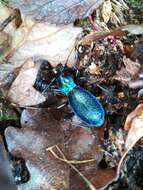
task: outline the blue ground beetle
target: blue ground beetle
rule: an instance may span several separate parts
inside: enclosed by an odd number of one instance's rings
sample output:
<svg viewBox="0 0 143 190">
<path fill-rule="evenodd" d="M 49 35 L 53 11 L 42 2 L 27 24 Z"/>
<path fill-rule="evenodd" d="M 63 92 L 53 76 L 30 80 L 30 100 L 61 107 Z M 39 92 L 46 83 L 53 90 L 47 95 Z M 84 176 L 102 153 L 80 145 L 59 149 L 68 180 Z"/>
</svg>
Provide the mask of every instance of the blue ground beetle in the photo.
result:
<svg viewBox="0 0 143 190">
<path fill-rule="evenodd" d="M 75 115 L 77 115 L 83 123 L 87 124 L 87 126 L 101 127 L 104 124 L 105 120 L 105 111 L 102 105 L 99 101 L 92 93 L 77 85 L 76 84 L 73 79 L 74 78 L 70 76 L 71 69 L 70 68 L 70 72 L 66 65 L 63 67 L 60 63 L 58 67 L 53 69 L 52 68 L 50 65 L 50 74 L 51 76 L 53 72 L 55 76 L 54 76 L 50 82 L 42 92 L 43 93 L 45 93 L 50 87 L 52 91 L 59 92 L 59 91 L 64 94 L 68 97 L 68 101 Z M 54 82 L 56 82 L 58 86 L 58 90 L 56 89 L 52 89 L 51 86 Z M 79 71 L 75 68 L 71 68 L 75 70 L 76 70 L 76 78 L 79 73 Z M 66 75 L 64 74 L 67 73 Z"/>
<path fill-rule="evenodd" d="M 69 101 L 69 103 L 75 114 L 85 123 L 89 126 L 101 127 L 104 124 L 105 120 L 105 111 L 101 103 L 96 98 L 92 93 L 76 85 L 72 77 L 68 76 L 64 76 L 63 72 L 62 74 L 58 76 L 56 80 L 57 80 L 58 86 L 61 92 L 67 96 Z"/>
</svg>

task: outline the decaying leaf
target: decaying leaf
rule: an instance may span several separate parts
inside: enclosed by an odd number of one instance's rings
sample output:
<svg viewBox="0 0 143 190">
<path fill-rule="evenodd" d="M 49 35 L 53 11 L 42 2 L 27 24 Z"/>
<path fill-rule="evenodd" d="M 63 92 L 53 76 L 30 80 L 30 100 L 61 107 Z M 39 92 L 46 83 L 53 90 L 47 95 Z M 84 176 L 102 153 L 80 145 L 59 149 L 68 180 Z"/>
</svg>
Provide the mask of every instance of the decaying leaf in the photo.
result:
<svg viewBox="0 0 143 190">
<path fill-rule="evenodd" d="M 97 168 L 99 169 L 94 168 L 94 169 L 92 168 L 91 170 L 90 166 L 85 170 L 87 171 L 82 171 L 82 173 L 88 178 L 86 179 L 90 179 L 91 182 L 95 188 L 91 189 L 92 190 L 102 190 L 106 189 L 106 188 L 110 182 L 111 181 L 112 181 L 116 174 L 116 171 L 113 169 L 103 169 Z M 72 190 L 78 190 L 80 189 L 85 190 L 89 189 L 87 185 L 83 180 L 82 182 L 78 175 L 74 172 L 72 172 L 71 175 L 72 177 L 70 182 L 71 186 L 70 185 L 71 189 Z"/>
<path fill-rule="evenodd" d="M 128 34 L 133 35 L 135 34 L 138 35 L 143 33 L 143 29 L 142 25 L 127 25 L 125 26 L 116 28 L 115 30 L 107 31 L 93 32 L 89 34 L 82 38 L 79 42 L 79 44 L 84 45 L 90 45 L 92 41 L 93 42 L 97 40 L 102 39 L 108 36 L 114 36 L 121 37 Z"/>
<path fill-rule="evenodd" d="M 133 119 L 132 124 L 131 122 L 131 127 L 128 133 L 128 134 L 125 145 L 126 147 L 126 149 L 128 149 L 132 146 L 135 145 L 140 138 L 143 137 L 143 116 L 141 115 Z M 143 105 L 142 106 L 143 108 Z"/>
<path fill-rule="evenodd" d="M 128 116 L 126 120 L 125 125 L 124 127 L 126 131 L 129 131 L 131 129 L 133 120 L 138 117 L 139 118 L 141 118 L 143 114 L 143 104 L 139 104 L 135 109 L 135 110 L 132 111 Z"/>
<path fill-rule="evenodd" d="M 73 189 L 75 190 L 83 187 L 88 188 L 92 190 L 106 186 L 109 182 L 115 175 L 115 170 L 110 168 L 104 169 L 98 168 L 98 164 L 102 157 L 102 152 L 99 151 L 100 147 L 100 143 L 99 142 L 103 140 L 99 138 L 99 134 L 103 137 L 104 129 L 96 129 L 93 134 L 91 129 L 79 128 L 74 128 L 70 131 L 63 131 L 63 118 L 62 114 L 60 110 L 48 109 L 41 109 L 29 108 L 24 110 L 21 117 L 21 121 L 22 129 L 16 129 L 12 127 L 7 128 L 5 133 L 6 139 L 8 146 L 8 150 L 16 157 L 22 157 L 26 161 L 26 165 L 29 171 L 30 175 L 30 179 L 27 183 L 19 185 L 18 188 L 20 190 L 32 190 L 47 189 L 52 190 L 53 188 L 58 189 Z M 104 180 L 100 179 L 104 178 Z"/>
<path fill-rule="evenodd" d="M 111 31 L 107 31 L 93 32 L 89 34 L 82 38 L 79 42 L 79 44 L 84 45 L 89 45 L 93 42 L 98 40 L 106 38 L 108 36 L 117 36 L 119 37 L 127 34 L 127 31 L 122 31 L 122 28 L 118 28 L 116 29 Z"/>
<path fill-rule="evenodd" d="M 15 80 L 14 81 L 9 91 L 8 96 L 10 98 L 11 102 L 15 103 L 22 107 L 36 105 L 45 101 L 45 97 L 40 93 L 34 89 L 33 85 L 34 85 L 38 71 L 38 69 L 40 65 L 36 64 L 30 59 L 25 63 L 21 69 L 19 74 Z"/>
<path fill-rule="evenodd" d="M 108 0 L 103 3 L 102 12 L 102 16 L 105 23 L 107 23 L 109 20 L 111 15 L 112 9 L 111 1 L 109 0 Z"/>
<path fill-rule="evenodd" d="M 128 153 L 133 147 L 143 136 L 143 104 L 139 104 L 135 109 L 134 111 L 129 114 L 126 120 L 124 127 L 125 130 L 128 131 L 127 137 L 125 143 L 125 151 L 118 165 L 117 173 L 117 177 L 118 177 L 121 169 L 122 164 L 124 160 Z"/>
<path fill-rule="evenodd" d="M 122 30 L 124 31 L 128 31 L 130 34 L 134 35 L 138 35 L 143 34 L 143 24 L 137 25 L 131 24 L 133 25 L 130 25 L 124 26 Z"/>
<path fill-rule="evenodd" d="M 116 73 L 115 79 L 116 79 L 122 82 L 123 84 L 128 85 L 132 78 L 137 75 L 140 69 L 140 64 L 137 62 L 133 61 L 130 59 L 124 56 L 123 59 L 123 61 L 125 66 L 123 67 L 118 71 Z"/>
<path fill-rule="evenodd" d="M 69 168 L 67 164 L 55 158 L 48 150 L 49 147 L 56 145 L 60 145 L 63 141 L 63 134 L 59 118 L 59 114 L 51 110 L 45 109 L 30 109 L 23 111 L 21 121 L 22 129 L 16 129 L 13 127 L 9 127 L 6 131 L 6 139 L 8 146 L 9 151 L 15 156 L 20 156 L 26 160 L 26 164 L 30 174 L 30 180 L 26 183 L 18 186 L 18 190 L 38 190 L 45 189 L 49 190 L 56 189 L 68 189 Z M 57 114 L 57 119 L 56 117 Z"/>
<path fill-rule="evenodd" d="M 95 159 L 96 161 L 96 165 L 101 160 L 103 155 L 101 151 L 100 150 L 100 145 L 102 143 L 98 141 L 100 141 L 99 139 L 98 132 L 97 130 L 97 135 L 96 139 L 94 135 L 93 135 L 91 130 L 89 129 L 75 128 L 70 135 L 66 143 L 66 151 L 70 157 L 69 159 L 72 160 L 84 160 Z"/>
<path fill-rule="evenodd" d="M 14 181 L 12 175 L 10 166 L 9 161 L 7 155 L 7 153 L 4 146 L 3 140 L 1 134 L 0 137 L 0 147 L 1 151 L 0 158 L 0 163 L 1 167 L 0 174 L 0 180 L 1 178 L 0 185 L 1 189 L 10 190 L 15 190 L 16 188 L 16 184 L 15 186 Z"/>
<path fill-rule="evenodd" d="M 11 37 L 11 48 L 9 52 L 8 53 L 7 60 L 12 63 L 15 67 L 18 67 L 22 65 L 27 59 L 32 57 L 36 57 L 48 60 L 52 65 L 53 66 L 55 66 L 60 63 L 65 64 L 68 59 L 68 65 L 72 65 L 75 63 L 76 57 L 75 49 L 74 49 L 78 38 L 82 34 L 82 30 L 81 28 L 73 27 L 72 25 L 62 26 L 60 27 L 46 23 L 36 23 L 31 20 L 27 18 L 23 17 L 23 21 L 21 25 L 18 29 L 16 28 L 14 23 L 13 22 L 8 25 L 5 29 L 6 33 Z M 4 20 L 11 14 L 11 10 L 4 6 L 0 4 L 0 9 L 2 9 L 2 13 L 0 13 L 0 20 Z"/>
<path fill-rule="evenodd" d="M 60 63 L 65 64 L 67 60 L 69 65 L 73 65 L 74 64 L 76 59 L 75 52 L 75 48 L 77 37 L 81 34 L 82 30 L 81 28 L 74 28 L 71 26 L 59 27 L 48 25 L 44 23 L 39 23 L 35 24 L 29 20 L 28 19 L 24 25 L 24 22 L 21 26 L 14 34 L 12 42 L 12 48 L 11 57 L 10 61 L 17 66 L 18 66 L 24 63 L 28 58 L 32 57 L 36 57 L 47 60 L 51 63 L 52 66 L 55 66 Z"/>
<path fill-rule="evenodd" d="M 87 17 L 89 15 L 105 1 L 103 0 L 56 0 L 42 0 L 37 2 L 36 0 L 27 1 L 21 0 L 9 0 L 9 5 L 15 8 L 19 8 L 23 14 L 31 17 L 37 21 L 43 22 L 44 21 L 51 23 L 62 24 L 68 24 L 73 22 L 77 19 L 79 19 Z"/>
</svg>

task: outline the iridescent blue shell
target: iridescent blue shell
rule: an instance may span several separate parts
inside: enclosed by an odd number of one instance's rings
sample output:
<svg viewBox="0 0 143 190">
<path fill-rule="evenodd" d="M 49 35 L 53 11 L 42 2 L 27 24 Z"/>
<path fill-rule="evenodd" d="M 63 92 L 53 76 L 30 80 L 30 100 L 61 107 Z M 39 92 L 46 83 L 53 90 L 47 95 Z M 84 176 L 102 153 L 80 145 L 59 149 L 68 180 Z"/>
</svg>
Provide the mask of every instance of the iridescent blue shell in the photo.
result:
<svg viewBox="0 0 143 190">
<path fill-rule="evenodd" d="M 84 122 L 91 126 L 94 126 L 99 127 L 103 125 L 105 120 L 105 112 L 101 104 L 96 98 L 94 95 L 93 95 L 88 91 L 80 87 L 76 86 L 73 90 L 69 92 L 68 96 L 70 105 L 72 108 L 75 114 Z"/>
<path fill-rule="evenodd" d="M 74 112 L 82 121 L 90 126 L 92 126 L 99 127 L 103 125 L 105 120 L 105 113 L 104 109 L 102 105 L 96 98 L 93 94 L 86 90 L 76 85 L 71 77 L 60 76 L 58 79 L 58 84 L 59 88 L 61 91 L 62 92 L 68 96 L 70 105 Z"/>
</svg>

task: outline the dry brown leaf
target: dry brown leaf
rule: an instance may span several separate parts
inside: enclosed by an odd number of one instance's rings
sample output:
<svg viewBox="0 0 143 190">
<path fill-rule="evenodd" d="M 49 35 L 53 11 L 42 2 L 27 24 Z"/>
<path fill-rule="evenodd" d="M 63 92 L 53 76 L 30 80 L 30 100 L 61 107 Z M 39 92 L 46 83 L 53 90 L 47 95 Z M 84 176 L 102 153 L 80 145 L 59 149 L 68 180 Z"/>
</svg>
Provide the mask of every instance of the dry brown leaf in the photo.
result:
<svg viewBox="0 0 143 190">
<path fill-rule="evenodd" d="M 125 123 L 124 129 L 127 131 L 129 131 L 131 127 L 131 122 L 132 124 L 133 119 L 143 114 L 142 111 L 143 113 L 143 104 L 139 104 L 135 109 L 135 110 L 132 111 L 128 116 Z"/>
<path fill-rule="evenodd" d="M 128 33 L 132 35 L 137 34 L 135 35 L 140 34 L 142 34 L 143 32 L 143 26 L 141 25 L 127 25 L 125 26 L 116 28 L 115 30 L 98 32 L 94 32 L 89 34 L 82 38 L 79 42 L 79 44 L 84 45 L 89 45 L 93 42 L 97 40 L 102 39 L 110 35 L 112 36 L 116 36 L 120 37 L 128 34 Z"/>
<path fill-rule="evenodd" d="M 33 85 L 34 85 L 38 71 L 39 65 L 35 64 L 31 59 L 25 63 L 20 71 L 19 75 L 17 77 L 14 81 L 9 91 L 8 96 L 10 98 L 11 102 L 15 103 L 22 107 L 36 105 L 45 101 L 46 100 L 44 96 L 40 93 L 34 89 Z"/>
<path fill-rule="evenodd" d="M 89 34 L 82 38 L 79 42 L 79 44 L 84 45 L 89 45 L 93 42 L 98 40 L 103 39 L 110 35 L 113 36 L 122 36 L 128 33 L 126 31 L 122 31 L 122 28 L 118 28 L 116 29 L 111 31 L 107 31 L 93 32 Z"/>
<path fill-rule="evenodd" d="M 125 130 L 128 131 L 127 137 L 125 141 L 125 150 L 119 163 L 118 162 L 117 174 L 113 181 L 112 182 L 117 180 L 119 177 L 122 165 L 124 160 L 129 152 L 133 147 L 143 136 L 143 104 L 140 104 L 127 116 L 126 121 L 124 127 Z"/>
<path fill-rule="evenodd" d="M 17 189 L 15 184 L 14 181 L 12 174 L 10 165 L 7 153 L 3 142 L 3 138 L 1 134 L 0 136 L 0 147 L 1 151 L 0 158 L 0 163 L 1 167 L 0 172 L 0 180 L 1 178 L 0 184 L 0 188 L 6 190 L 15 190 Z"/>
<path fill-rule="evenodd" d="M 143 136 L 143 104 L 139 104 L 135 109 L 134 111 L 129 114 L 126 120 L 124 128 L 128 131 L 127 137 L 125 143 L 125 151 L 118 165 L 117 173 L 117 177 L 115 178 L 118 178 L 121 168 L 123 162 L 128 153 L 133 147 Z"/>
<path fill-rule="evenodd" d="M 80 28 L 73 28 L 72 26 L 60 27 L 52 26 L 47 24 L 47 25 L 43 23 L 39 23 L 35 24 L 28 20 L 25 24 L 27 25 L 22 25 L 14 34 L 12 43 L 13 55 L 10 60 L 13 64 L 17 65 L 21 65 L 26 60 L 31 57 L 36 57 L 41 58 L 47 60 L 51 63 L 52 66 L 55 66 L 60 63 L 65 64 L 68 58 L 68 64 L 74 65 L 75 61 L 75 47 L 77 38 L 81 33 L 82 29 Z"/>
<path fill-rule="evenodd" d="M 142 136 L 143 138 L 143 116 L 139 116 L 135 118 L 134 118 L 131 125 L 131 129 L 129 130 L 127 138 L 125 144 L 126 149 L 131 149 L 137 142 Z"/>
<path fill-rule="evenodd" d="M 138 35 L 143 34 L 143 24 L 137 25 L 138 24 L 134 25 L 136 24 L 130 24 L 132 25 L 128 25 L 124 26 L 122 30 L 124 31 L 128 31 L 130 34 L 134 35 Z"/>
<path fill-rule="evenodd" d="M 138 62 L 134 61 L 133 61 L 130 59 L 124 56 L 123 59 L 124 64 L 125 66 L 123 67 L 118 71 L 116 73 L 115 79 L 121 81 L 123 84 L 128 85 L 132 78 L 136 75 L 137 75 L 140 69 L 140 64 Z"/>
<path fill-rule="evenodd" d="M 29 109 L 22 111 L 21 123 L 22 127 L 21 129 L 17 129 L 13 127 L 9 127 L 5 132 L 6 139 L 8 146 L 9 151 L 16 157 L 21 157 L 26 160 L 26 165 L 30 174 L 30 180 L 26 183 L 17 186 L 19 190 L 46 190 L 61 189 L 65 190 L 68 189 L 69 171 L 69 166 L 65 163 L 55 158 L 47 149 L 52 146 L 63 143 L 63 136 L 64 134 L 61 127 L 60 119 L 58 118 L 59 114 L 55 110 L 43 109 Z"/>
<path fill-rule="evenodd" d="M 138 140 L 142 137 L 143 137 L 143 104 L 139 104 L 135 109 L 134 111 L 129 114 L 126 120 L 124 128 L 128 131 L 128 133 L 125 144 L 126 149 L 128 149 L 132 146 L 135 145 Z"/>
<path fill-rule="evenodd" d="M 95 137 L 90 129 L 76 128 L 71 132 L 69 139 L 68 137 L 68 139 L 66 143 L 66 153 L 69 155 L 67 156 L 69 160 L 85 160 L 94 159 L 96 160 L 96 164 L 100 162 L 102 158 L 103 154 L 99 148 L 101 144 L 99 137 L 99 131 L 96 132 L 97 137 L 95 139 Z"/>
<path fill-rule="evenodd" d="M 96 149 L 100 149 L 100 145 L 99 141 L 101 141 L 99 134 L 100 134 L 102 129 L 102 139 L 104 134 L 104 128 L 98 129 L 94 129 L 93 133 L 91 129 L 79 128 L 72 128 L 72 130 L 63 132 L 63 125 L 69 125 L 69 123 L 66 124 L 63 120 L 63 116 L 61 110 L 51 109 L 42 109 L 28 108 L 22 112 L 21 121 L 22 129 L 17 129 L 13 127 L 8 127 L 5 132 L 6 140 L 8 145 L 8 149 L 12 155 L 17 157 L 19 156 L 25 159 L 27 168 L 28 168 L 30 175 L 30 180 L 26 183 L 18 186 L 19 190 L 32 190 L 47 189 L 52 190 L 52 188 L 59 189 L 75 189 L 73 190 L 80 189 L 86 190 L 88 188 L 94 190 L 101 187 L 106 186 L 109 182 L 115 175 L 115 170 L 110 168 L 104 169 L 99 169 L 97 166 L 102 157 L 102 151 L 101 153 Z M 62 151 L 57 151 L 57 148 Z M 100 179 L 104 178 L 104 180 Z"/>
<path fill-rule="evenodd" d="M 102 16 L 105 23 L 107 23 L 110 19 L 111 14 L 112 10 L 112 7 L 111 2 L 112 1 L 108 0 L 103 3 L 102 12 Z"/>
<path fill-rule="evenodd" d="M 116 175 L 116 171 L 113 169 L 108 168 L 104 169 L 99 169 L 101 168 L 95 169 L 97 168 L 91 169 L 90 167 L 84 171 L 82 171 L 83 175 L 86 176 L 87 179 L 90 179 L 90 181 L 93 185 L 93 187 L 96 187 L 90 190 L 105 190 L 108 186 L 115 176 Z M 71 181 L 71 188 L 69 189 L 73 190 L 77 190 L 81 189 L 83 190 L 87 190 L 87 185 L 85 185 L 85 182 L 79 178 L 78 174 L 72 172 L 71 175 L 72 176 Z"/>
<path fill-rule="evenodd" d="M 11 63 L 15 65 L 15 67 L 18 67 L 24 63 L 27 59 L 32 57 L 36 57 L 48 60 L 52 65 L 53 66 L 55 66 L 60 63 L 65 64 L 68 58 L 68 64 L 72 66 L 75 62 L 76 58 L 75 47 L 77 39 L 80 35 L 82 33 L 82 29 L 80 28 L 74 27 L 71 25 L 64 26 L 58 27 L 54 25 L 51 25 L 47 23 L 36 23 L 29 19 L 23 17 L 23 21 L 20 27 L 17 30 L 13 22 L 6 27 L 5 30 L 7 34 L 11 36 L 12 40 L 11 45 L 11 51 L 10 51 L 8 56 L 7 57 Z M 1 5 L 1 2 L 0 4 L 0 8 L 2 11 L 2 13 L 0 13 L 0 20 L 4 20 L 5 19 L 11 14 L 11 10 L 6 7 Z"/>
<path fill-rule="evenodd" d="M 19 8 L 24 15 L 31 17 L 31 18 L 36 20 L 36 21 L 53 23 L 60 24 L 68 24 L 73 22 L 77 19 L 79 19 L 84 18 L 88 16 L 105 1 L 103 0 L 39 0 L 41 1 L 33 0 L 28 1 L 22 0 L 9 0 L 9 5 L 15 8 Z"/>
</svg>

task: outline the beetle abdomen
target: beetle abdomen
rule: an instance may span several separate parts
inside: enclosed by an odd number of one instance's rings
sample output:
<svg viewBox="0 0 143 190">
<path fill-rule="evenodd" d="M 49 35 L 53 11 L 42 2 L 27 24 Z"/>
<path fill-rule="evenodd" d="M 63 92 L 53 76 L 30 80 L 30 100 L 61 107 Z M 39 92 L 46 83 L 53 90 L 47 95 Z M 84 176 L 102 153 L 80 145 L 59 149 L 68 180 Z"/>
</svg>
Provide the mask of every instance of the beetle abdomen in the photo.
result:
<svg viewBox="0 0 143 190">
<path fill-rule="evenodd" d="M 95 96 L 88 91 L 80 87 L 76 86 L 72 91 L 70 91 L 68 95 L 69 99 L 70 106 L 71 106 L 75 114 L 84 122 L 91 126 L 99 127 L 103 125 L 105 120 L 105 112 L 101 104 L 96 98 Z"/>
</svg>

